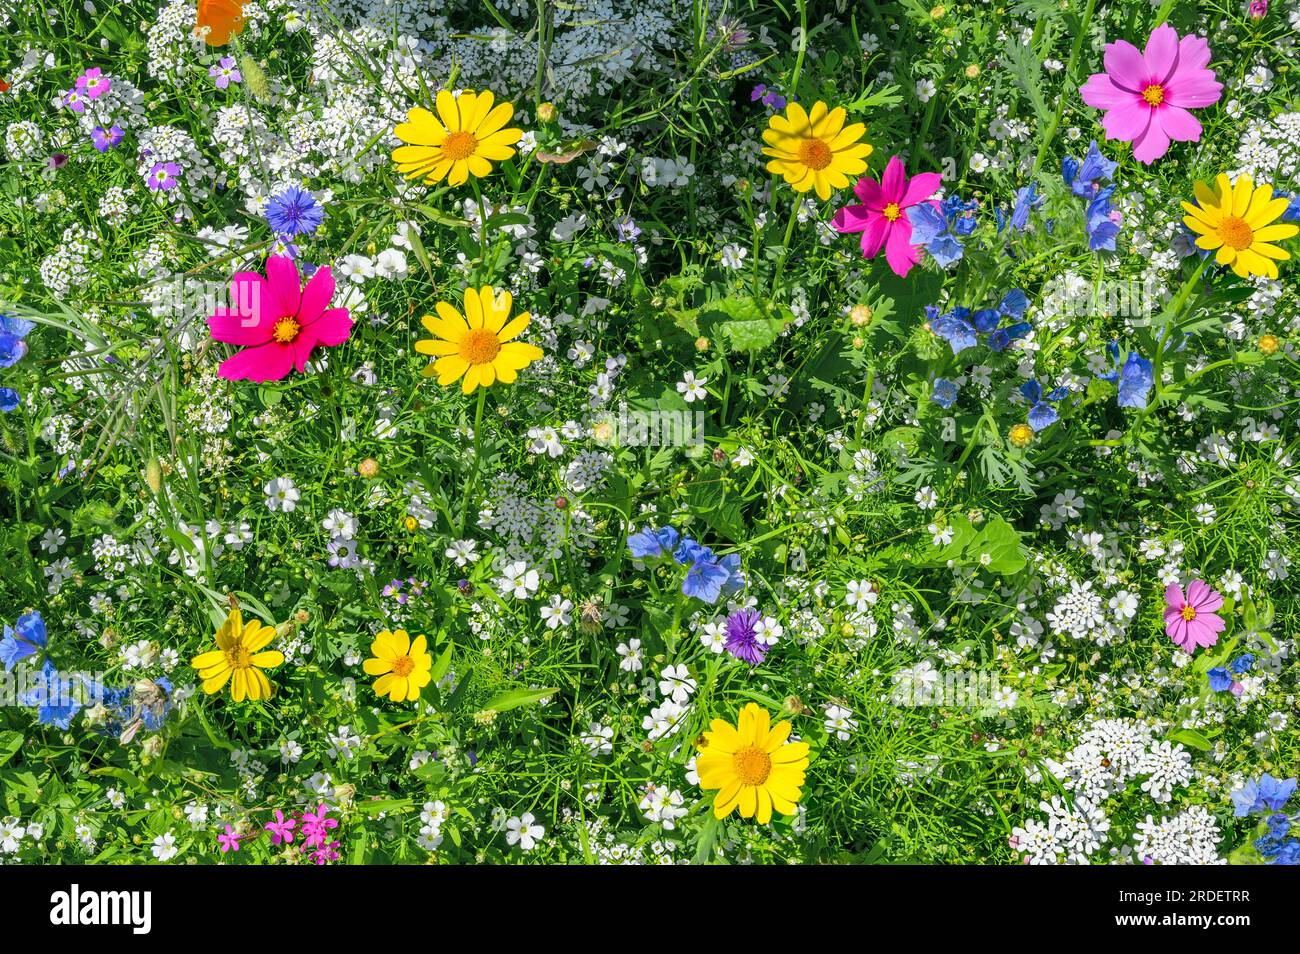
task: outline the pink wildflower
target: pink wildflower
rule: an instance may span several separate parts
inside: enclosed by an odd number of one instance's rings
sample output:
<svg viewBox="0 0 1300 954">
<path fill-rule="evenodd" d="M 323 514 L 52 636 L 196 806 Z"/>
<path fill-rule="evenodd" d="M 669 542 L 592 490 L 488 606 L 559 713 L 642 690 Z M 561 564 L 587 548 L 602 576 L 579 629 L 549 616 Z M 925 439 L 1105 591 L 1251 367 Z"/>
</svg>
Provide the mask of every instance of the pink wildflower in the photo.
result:
<svg viewBox="0 0 1300 954">
<path fill-rule="evenodd" d="M 873 258 L 884 248 L 889 267 L 902 278 L 921 258 L 911 242 L 912 225 L 906 212 L 908 208 L 928 202 L 937 207 L 938 203 L 930 199 L 941 183 L 941 175 L 934 173 L 922 173 L 910 178 L 906 175 L 903 162 L 895 155 L 889 161 L 879 183 L 866 178 L 860 179 L 853 189 L 862 204 L 843 207 L 832 219 L 833 228 L 842 233 L 862 233 L 861 250 L 865 258 Z"/>
<path fill-rule="evenodd" d="M 1107 138 L 1132 142 L 1136 159 L 1148 165 L 1166 154 L 1172 141 L 1199 141 L 1202 125 L 1188 110 L 1209 106 L 1220 100 L 1222 86 L 1208 67 L 1211 55 L 1206 39 L 1191 34 L 1180 39 L 1174 28 L 1163 24 L 1151 33 L 1144 52 L 1122 39 L 1106 45 L 1104 56 L 1105 72 L 1093 74 L 1080 90 L 1086 104 L 1105 111 L 1102 122 Z"/>
<path fill-rule="evenodd" d="M 1224 620 L 1215 613 L 1223 605 L 1223 597 L 1199 579 L 1189 584 L 1185 597 L 1182 589 L 1176 584 L 1170 584 L 1165 591 L 1166 607 L 1164 614 L 1167 633 L 1176 644 L 1190 655 L 1198 648 L 1214 645 L 1225 626 Z"/>
</svg>

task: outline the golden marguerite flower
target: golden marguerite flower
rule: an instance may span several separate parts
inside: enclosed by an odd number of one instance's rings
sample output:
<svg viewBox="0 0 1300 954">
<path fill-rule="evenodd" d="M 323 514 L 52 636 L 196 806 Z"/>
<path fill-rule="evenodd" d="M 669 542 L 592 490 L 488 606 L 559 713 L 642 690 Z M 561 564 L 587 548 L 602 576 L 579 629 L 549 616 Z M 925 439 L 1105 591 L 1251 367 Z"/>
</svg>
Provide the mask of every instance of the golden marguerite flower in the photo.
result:
<svg viewBox="0 0 1300 954">
<path fill-rule="evenodd" d="M 233 608 L 215 635 L 217 649 L 200 654 L 193 658 L 191 665 L 198 672 L 205 694 L 217 693 L 229 680 L 233 701 L 239 702 L 247 698 L 256 702 L 269 698 L 273 688 L 262 670 L 277 667 L 285 662 L 284 654 L 277 650 L 264 650 L 276 635 L 276 628 L 252 619 L 245 623 L 238 608 Z"/>
<path fill-rule="evenodd" d="M 491 174 L 494 163 L 510 158 L 523 134 L 521 129 L 505 126 L 514 116 L 514 106 L 509 103 L 495 104 L 494 94 L 490 91 L 476 92 L 465 90 L 457 96 L 444 89 L 436 95 L 437 116 L 420 106 L 409 110 L 407 122 L 398 124 L 393 131 L 406 145 L 397 147 L 391 155 L 399 170 L 408 179 L 422 176 L 430 184 L 446 180 L 452 186 L 463 184 L 471 175 L 477 178 Z"/>
<path fill-rule="evenodd" d="M 514 340 L 528 328 L 530 314 L 524 311 L 509 321 L 513 298 L 508 290 L 497 291 L 486 285 L 478 289 L 469 286 L 464 292 L 464 315 L 448 302 L 439 302 L 435 307 L 437 315 L 424 315 L 421 323 L 436 337 L 415 342 L 416 352 L 436 357 L 422 372 L 427 376 L 436 374 L 439 385 L 446 386 L 461 379 L 463 393 L 469 394 L 479 387 L 490 387 L 494 382 L 513 383 L 519 370 L 544 356 L 540 347 Z"/>
<path fill-rule="evenodd" d="M 773 809 L 785 815 L 795 815 L 809 760 L 807 742 L 788 742 L 792 725 L 784 720 L 771 727 L 769 714 L 756 704 L 749 703 L 741 710 L 736 728 L 722 719 L 714 719 L 705 736 L 695 763 L 701 789 L 718 791 L 714 801 L 714 816 L 721 819 L 737 809 L 743 818 L 756 817 L 760 824 L 770 823 Z"/>
<path fill-rule="evenodd" d="M 1290 253 L 1272 243 L 1294 237 L 1300 230 L 1296 224 L 1276 222 L 1288 208 L 1289 198 L 1274 198 L 1273 185 L 1264 183 L 1256 188 L 1250 175 L 1240 175 L 1234 185 L 1222 172 L 1216 179 L 1217 194 L 1202 182 L 1195 183 L 1194 190 L 1198 205 L 1183 201 L 1181 206 L 1188 213 L 1183 222 L 1198 235 L 1195 243 L 1199 248 L 1216 252 L 1215 259 L 1218 264 L 1230 266 L 1239 277 L 1263 276 L 1273 279 L 1279 278 L 1276 262 L 1288 259 Z"/>
<path fill-rule="evenodd" d="M 866 171 L 866 159 L 874 149 L 871 145 L 860 141 L 865 132 L 865 124 L 857 123 L 845 126 L 846 111 L 841 107 L 830 110 L 825 102 L 817 101 L 809 112 L 798 103 L 789 102 L 784 115 L 774 113 L 762 135 L 766 145 L 762 151 L 769 159 L 766 167 L 769 172 L 781 175 L 798 193 L 814 189 L 821 200 L 828 200 L 832 190 L 844 188 L 855 177 Z"/>
<path fill-rule="evenodd" d="M 412 702 L 418 699 L 421 691 L 431 680 L 432 657 L 428 650 L 426 637 L 418 634 L 413 641 L 406 631 L 401 629 L 394 631 L 384 630 L 378 633 L 371 647 L 372 658 L 364 660 L 363 669 L 369 675 L 378 677 L 372 686 L 379 696 L 387 695 L 394 702 Z"/>
</svg>

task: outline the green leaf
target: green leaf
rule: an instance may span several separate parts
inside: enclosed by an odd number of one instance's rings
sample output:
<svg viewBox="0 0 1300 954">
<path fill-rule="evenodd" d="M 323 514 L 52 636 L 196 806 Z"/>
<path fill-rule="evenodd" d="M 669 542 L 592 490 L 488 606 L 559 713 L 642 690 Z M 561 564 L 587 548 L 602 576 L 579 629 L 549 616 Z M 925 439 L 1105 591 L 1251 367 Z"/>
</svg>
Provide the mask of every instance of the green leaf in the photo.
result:
<svg viewBox="0 0 1300 954">
<path fill-rule="evenodd" d="M 1176 742 L 1201 751 L 1209 751 L 1212 747 L 1211 741 L 1203 734 L 1195 729 L 1183 728 L 1170 733 L 1167 737 L 1169 741 Z"/>
<path fill-rule="evenodd" d="M 4 765 L 19 751 L 23 744 L 25 738 L 20 732 L 14 731 L 0 732 L 0 765 Z"/>
<path fill-rule="evenodd" d="M 558 688 L 544 688 L 542 689 L 528 689 L 508 690 L 495 696 L 481 708 L 501 712 L 527 705 L 534 704 L 555 694 Z"/>
</svg>

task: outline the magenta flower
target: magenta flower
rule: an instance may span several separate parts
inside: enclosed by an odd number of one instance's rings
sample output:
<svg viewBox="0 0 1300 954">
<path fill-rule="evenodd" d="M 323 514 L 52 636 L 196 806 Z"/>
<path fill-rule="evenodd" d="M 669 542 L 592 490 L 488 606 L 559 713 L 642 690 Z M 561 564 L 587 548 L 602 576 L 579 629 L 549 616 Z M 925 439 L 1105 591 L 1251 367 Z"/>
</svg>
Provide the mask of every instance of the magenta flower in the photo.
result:
<svg viewBox="0 0 1300 954">
<path fill-rule="evenodd" d="M 271 833 L 273 845 L 292 843 L 294 839 L 294 828 L 296 824 L 296 820 L 292 818 L 286 818 L 281 810 L 277 809 L 275 812 L 276 820 L 265 824 L 264 828 Z"/>
<path fill-rule="evenodd" d="M 310 847 L 327 850 L 336 846 L 337 842 L 332 843 L 328 841 L 330 830 L 338 827 L 339 821 L 328 817 L 329 807 L 322 803 L 318 807 L 315 813 L 305 812 L 302 816 L 302 829 L 305 847 Z M 325 863 L 319 859 L 317 863 Z"/>
<path fill-rule="evenodd" d="M 1253 19 L 1261 19 L 1267 15 L 1268 9 L 1268 4 L 1267 0 L 1252 0 L 1248 7 L 1248 14 Z"/>
<path fill-rule="evenodd" d="M 231 282 L 232 307 L 220 306 L 208 321 L 213 340 L 243 346 L 243 350 L 222 362 L 218 373 L 229 380 L 271 381 L 284 379 L 293 368 L 302 373 L 316 346 L 336 347 L 348 339 L 353 323 L 347 308 L 329 308 L 336 288 L 330 267 L 318 268 L 303 288 L 295 261 L 285 256 L 270 256 L 266 262 L 266 278 L 255 272 L 237 272 Z M 304 829 L 309 816 L 304 816 Z"/>
<path fill-rule="evenodd" d="M 160 163 L 154 165 L 147 180 L 147 187 L 154 191 L 166 191 L 176 187 L 182 170 L 179 164 L 172 162 Z"/>
<path fill-rule="evenodd" d="M 100 68 L 89 68 L 75 81 L 75 88 L 83 93 L 86 99 L 92 100 L 108 91 L 111 86 L 111 77 L 103 76 Z"/>
<path fill-rule="evenodd" d="M 1176 584 L 1170 584 L 1165 591 L 1166 607 L 1164 614 L 1167 635 L 1181 648 L 1190 655 L 1198 648 L 1212 646 L 1217 642 L 1218 635 L 1225 627 L 1224 620 L 1215 613 L 1223 605 L 1223 597 L 1202 581 L 1196 580 L 1189 585 L 1185 597 L 1182 589 Z"/>
<path fill-rule="evenodd" d="M 912 225 L 906 212 L 908 208 L 929 203 L 937 208 L 938 203 L 930 199 L 941 183 L 941 175 L 934 173 L 922 173 L 910 178 L 906 175 L 903 162 L 895 155 L 889 161 L 879 183 L 867 178 L 860 179 L 853 189 L 862 204 L 848 206 L 837 211 L 832 221 L 834 228 L 841 233 L 862 233 L 861 248 L 864 258 L 873 258 L 884 248 L 887 262 L 893 271 L 904 278 L 921 257 L 912 244 Z"/>
<path fill-rule="evenodd" d="M 240 847 L 239 841 L 242 836 L 235 832 L 231 825 L 227 824 L 225 827 L 225 834 L 218 834 L 218 843 L 223 854 L 232 851 L 238 851 Z"/>
<path fill-rule="evenodd" d="M 1104 56 L 1105 73 L 1093 74 L 1080 90 L 1085 103 L 1106 113 L 1101 121 L 1107 138 L 1132 142 L 1136 159 L 1148 165 L 1166 154 L 1171 141 L 1198 142 L 1203 128 L 1189 110 L 1209 106 L 1220 100 L 1222 86 L 1208 67 L 1211 55 L 1206 39 L 1191 34 L 1180 39 L 1174 28 L 1163 24 L 1151 33 L 1144 52 L 1122 39 L 1106 45 Z"/>
</svg>

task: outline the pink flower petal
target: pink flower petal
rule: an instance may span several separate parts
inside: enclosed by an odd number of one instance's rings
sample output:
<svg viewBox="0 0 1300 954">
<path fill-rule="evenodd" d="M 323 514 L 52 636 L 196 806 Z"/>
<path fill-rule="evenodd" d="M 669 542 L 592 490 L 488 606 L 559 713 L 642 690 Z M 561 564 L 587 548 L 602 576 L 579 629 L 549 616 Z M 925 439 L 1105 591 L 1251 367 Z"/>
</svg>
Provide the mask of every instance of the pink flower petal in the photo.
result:
<svg viewBox="0 0 1300 954">
<path fill-rule="evenodd" d="M 314 337 L 315 342 L 327 346 L 336 346 L 341 344 L 349 338 L 353 322 L 346 308 L 333 308 L 325 311 L 316 322 L 310 326 L 310 330 Z"/>
<path fill-rule="evenodd" d="M 854 185 L 854 191 L 861 203 L 869 209 L 878 210 L 883 209 L 885 202 L 882 197 L 879 183 L 872 179 L 863 177 Z"/>
<path fill-rule="evenodd" d="M 1141 138 L 1149 128 L 1154 111 L 1139 98 L 1135 97 L 1128 103 L 1119 105 L 1106 112 L 1102 119 L 1102 126 L 1106 131 L 1108 139 L 1116 139 L 1126 141 L 1135 141 Z"/>
<path fill-rule="evenodd" d="M 846 234 L 861 232 L 867 228 L 874 217 L 879 217 L 879 213 L 873 213 L 864 205 L 852 205 L 839 209 L 832 218 L 832 225 L 838 232 Z"/>
<path fill-rule="evenodd" d="M 1135 94 L 1131 91 L 1115 85 L 1106 73 L 1098 73 L 1092 75 L 1080 90 L 1083 101 L 1093 108 L 1108 110 L 1132 102 Z"/>
<path fill-rule="evenodd" d="M 1188 585 L 1186 595 L 1187 603 L 1199 609 L 1201 604 L 1211 591 L 1208 585 L 1201 580 L 1194 580 Z"/>
<path fill-rule="evenodd" d="M 267 281 L 274 305 L 277 310 L 276 317 L 296 316 L 299 308 L 301 292 L 301 285 L 297 268 L 293 260 L 286 256 L 269 256 L 266 261 L 266 269 Z"/>
<path fill-rule="evenodd" d="M 290 346 L 274 342 L 244 349 L 222 362 L 218 369 L 221 376 L 229 380 L 247 380 L 258 382 L 281 380 L 289 373 L 293 366 L 293 353 Z"/>
<path fill-rule="evenodd" d="M 1106 72 L 1114 84 L 1139 94 L 1150 83 L 1150 76 L 1143 54 L 1134 46 L 1125 40 L 1118 40 L 1106 46 L 1103 60 Z"/>
<path fill-rule="evenodd" d="M 1164 132 L 1171 140 L 1183 142 L 1198 142 L 1202 132 L 1202 127 L 1199 121 L 1187 110 L 1178 106 L 1167 105 L 1159 110 L 1153 122 L 1159 122 Z"/>
<path fill-rule="evenodd" d="M 1196 73 L 1207 72 L 1213 77 L 1213 71 L 1206 70 L 1211 59 L 1211 52 L 1207 41 L 1202 37 L 1190 34 L 1182 37 L 1179 43 L 1179 53 L 1177 65 L 1169 80 L 1186 78 Z"/>
<path fill-rule="evenodd" d="M 884 245 L 888 236 L 890 223 L 881 215 L 876 215 L 872 219 L 867 228 L 863 233 L 860 244 L 864 257 L 869 259 L 875 257 Z"/>
<path fill-rule="evenodd" d="M 907 186 L 907 178 L 903 162 L 897 156 L 893 156 L 889 161 L 882 176 L 880 190 L 882 199 L 886 205 L 890 203 L 900 203 Z"/>
<path fill-rule="evenodd" d="M 314 273 L 302 292 L 300 302 L 296 313 L 300 323 L 305 326 L 312 325 L 329 306 L 335 292 L 336 284 L 329 267 L 321 267 Z"/>
<path fill-rule="evenodd" d="M 1159 120 L 1153 117 L 1147 128 L 1145 133 L 1133 141 L 1134 151 L 1134 158 L 1143 163 L 1148 165 L 1167 154 L 1170 144 L 1170 140 Z"/>
<path fill-rule="evenodd" d="M 1180 611 L 1186 603 L 1181 587 L 1175 583 L 1171 583 L 1166 587 L 1165 594 L 1165 600 L 1168 608 Z"/>
<path fill-rule="evenodd" d="M 912 177 L 907 187 L 900 205 L 904 208 L 916 205 L 925 200 L 929 199 L 940 187 L 942 183 L 941 175 L 934 173 L 923 173 Z"/>
<path fill-rule="evenodd" d="M 911 243 L 911 224 L 904 216 L 893 223 L 886 242 L 886 259 L 891 269 L 901 277 L 905 277 L 914 265 L 920 261 L 919 256 Z"/>
<path fill-rule="evenodd" d="M 208 320 L 211 337 L 217 341 L 244 346 L 261 344 L 270 340 L 273 327 L 272 321 L 261 325 L 255 316 L 246 316 L 226 307 L 219 307 Z"/>
<path fill-rule="evenodd" d="M 1218 102 L 1222 94 L 1222 84 L 1215 80 L 1213 71 L 1206 71 L 1190 78 L 1175 77 L 1167 88 L 1165 100 L 1166 105 L 1186 108 L 1203 108 Z"/>
<path fill-rule="evenodd" d="M 1174 72 L 1178 64 L 1180 47 L 1178 34 L 1174 29 L 1166 24 L 1162 24 L 1150 33 L 1144 54 L 1144 60 L 1153 82 L 1164 84 Z"/>
</svg>

